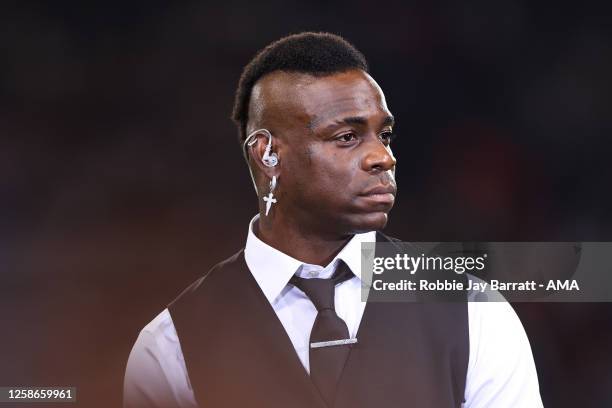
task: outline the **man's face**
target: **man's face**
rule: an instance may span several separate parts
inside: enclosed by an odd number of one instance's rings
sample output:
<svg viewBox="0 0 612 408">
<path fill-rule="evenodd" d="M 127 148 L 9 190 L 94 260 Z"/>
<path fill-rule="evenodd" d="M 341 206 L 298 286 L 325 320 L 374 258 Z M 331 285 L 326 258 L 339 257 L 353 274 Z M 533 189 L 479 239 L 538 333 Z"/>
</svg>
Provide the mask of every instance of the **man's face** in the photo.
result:
<svg viewBox="0 0 612 408">
<path fill-rule="evenodd" d="M 274 136 L 274 146 L 279 158 L 277 198 L 278 205 L 275 211 L 282 212 L 282 217 L 307 233 L 342 235 L 381 229 L 387 224 L 387 215 L 394 203 L 396 189 L 394 177 L 395 161 L 389 145 L 392 134 L 393 118 L 387 107 L 383 93 L 374 80 L 366 73 L 359 69 L 322 77 L 278 72 L 270 74 L 259 81 L 253 91 L 249 116 L 251 120 L 268 128 Z"/>
</svg>

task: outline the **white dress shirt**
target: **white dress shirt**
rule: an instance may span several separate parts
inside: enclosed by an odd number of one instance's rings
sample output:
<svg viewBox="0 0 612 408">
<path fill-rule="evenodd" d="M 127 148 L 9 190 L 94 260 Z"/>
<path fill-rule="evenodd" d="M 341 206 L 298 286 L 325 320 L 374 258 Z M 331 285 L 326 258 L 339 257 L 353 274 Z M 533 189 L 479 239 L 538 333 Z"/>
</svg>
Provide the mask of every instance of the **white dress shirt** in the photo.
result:
<svg viewBox="0 0 612 408">
<path fill-rule="evenodd" d="M 257 215 L 250 223 L 244 254 L 247 266 L 285 329 L 305 370 L 309 372 L 309 337 L 317 312 L 315 307 L 302 291 L 287 283 L 294 274 L 304 278 L 330 278 L 340 259 L 347 264 L 355 276 L 336 287 L 335 296 L 336 313 L 346 322 L 351 337 L 355 338 L 366 304 L 361 299 L 361 242 L 375 242 L 376 232 L 356 234 L 326 267 L 303 263 L 277 250 L 260 240 L 253 232 L 253 224 L 257 219 Z M 468 302 L 469 356 L 464 408 L 524 408 L 542 407 L 537 376 L 529 343 L 521 323 L 511 306 L 505 302 Z M 124 385 L 124 407 L 152 406 L 188 408 L 197 408 L 178 337 L 168 309 L 164 310 L 141 331 L 128 359 Z"/>
</svg>

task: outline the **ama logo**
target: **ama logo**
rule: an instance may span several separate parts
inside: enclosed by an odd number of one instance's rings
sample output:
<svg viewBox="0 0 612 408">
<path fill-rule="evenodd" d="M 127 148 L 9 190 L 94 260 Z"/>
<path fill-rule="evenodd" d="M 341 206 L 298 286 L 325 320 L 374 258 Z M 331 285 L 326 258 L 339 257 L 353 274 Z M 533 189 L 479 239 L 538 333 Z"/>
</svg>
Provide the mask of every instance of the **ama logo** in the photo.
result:
<svg viewBox="0 0 612 408">
<path fill-rule="evenodd" d="M 563 290 L 569 291 L 576 290 L 580 290 L 579 286 L 576 280 L 549 280 L 545 290 L 556 290 L 554 291 Z"/>
</svg>

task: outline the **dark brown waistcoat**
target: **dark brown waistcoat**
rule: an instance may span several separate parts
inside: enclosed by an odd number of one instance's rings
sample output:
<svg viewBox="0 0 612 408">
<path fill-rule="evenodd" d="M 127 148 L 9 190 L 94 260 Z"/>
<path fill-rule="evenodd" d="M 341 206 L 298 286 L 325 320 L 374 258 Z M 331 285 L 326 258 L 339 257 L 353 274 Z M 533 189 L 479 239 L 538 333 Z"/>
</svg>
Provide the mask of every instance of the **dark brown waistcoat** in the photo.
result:
<svg viewBox="0 0 612 408">
<path fill-rule="evenodd" d="M 185 359 L 191 384 L 200 408 L 232 407 L 265 408 L 327 408 L 301 363 L 280 321 L 248 269 L 242 250 L 229 259 L 217 265 L 183 292 L 169 307 Z M 337 389 L 335 408 L 417 407 L 424 408 L 460 407 L 464 393 L 469 351 L 467 303 L 390 303 L 370 302 L 366 307 L 357 335 L 358 343 L 353 345 Z M 377 233 L 377 242 L 390 240 L 386 236 Z"/>
</svg>

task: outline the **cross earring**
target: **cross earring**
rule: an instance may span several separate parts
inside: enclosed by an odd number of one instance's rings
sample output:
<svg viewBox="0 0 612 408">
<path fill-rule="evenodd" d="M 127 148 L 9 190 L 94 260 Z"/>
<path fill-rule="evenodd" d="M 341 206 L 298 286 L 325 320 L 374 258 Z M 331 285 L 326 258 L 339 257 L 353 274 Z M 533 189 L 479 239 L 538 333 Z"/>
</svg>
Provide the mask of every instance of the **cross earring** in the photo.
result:
<svg viewBox="0 0 612 408">
<path fill-rule="evenodd" d="M 277 199 L 275 198 L 274 197 L 273 193 L 276 187 L 277 180 L 277 176 L 273 176 L 271 181 L 270 182 L 270 190 L 267 196 L 263 197 L 263 199 L 266 203 L 266 211 L 265 215 L 268 216 L 270 210 L 273 204 L 277 203 Z"/>
</svg>

